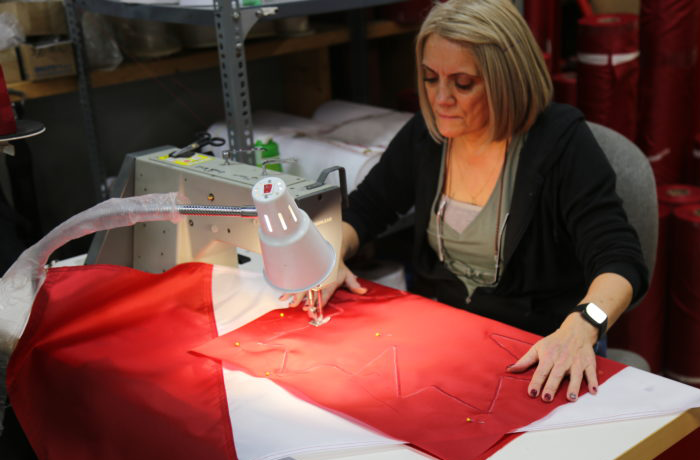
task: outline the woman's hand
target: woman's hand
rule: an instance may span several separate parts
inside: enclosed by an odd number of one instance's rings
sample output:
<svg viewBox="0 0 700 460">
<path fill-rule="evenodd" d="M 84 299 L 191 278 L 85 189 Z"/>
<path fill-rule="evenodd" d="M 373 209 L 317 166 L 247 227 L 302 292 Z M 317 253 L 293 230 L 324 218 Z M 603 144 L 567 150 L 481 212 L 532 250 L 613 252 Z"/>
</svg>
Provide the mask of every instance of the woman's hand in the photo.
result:
<svg viewBox="0 0 700 460">
<path fill-rule="evenodd" d="M 356 277 L 349 269 L 342 259 L 339 263 L 336 279 L 332 282 L 322 287 L 321 291 L 322 295 L 322 305 L 325 305 L 338 287 L 344 287 L 356 294 L 365 294 L 368 290 L 361 286 Z M 305 292 L 300 293 L 284 294 L 278 299 L 283 300 L 289 300 L 289 307 L 297 307 L 306 296 Z M 308 305 L 303 308 L 307 310 Z"/>
<path fill-rule="evenodd" d="M 537 363 L 536 369 L 528 387 L 528 393 L 532 398 L 540 397 L 546 402 L 552 401 L 565 376 L 569 375 L 569 382 L 566 391 L 567 399 L 572 402 L 577 400 L 581 384 L 584 376 L 590 393 L 596 394 L 598 385 L 596 369 L 596 359 L 593 346 L 597 340 L 598 332 L 595 327 L 585 321 L 579 313 L 572 313 L 563 322 L 559 329 L 538 341 L 534 346 L 513 365 L 509 366 L 508 371 L 516 373 L 523 372 Z"/>
</svg>

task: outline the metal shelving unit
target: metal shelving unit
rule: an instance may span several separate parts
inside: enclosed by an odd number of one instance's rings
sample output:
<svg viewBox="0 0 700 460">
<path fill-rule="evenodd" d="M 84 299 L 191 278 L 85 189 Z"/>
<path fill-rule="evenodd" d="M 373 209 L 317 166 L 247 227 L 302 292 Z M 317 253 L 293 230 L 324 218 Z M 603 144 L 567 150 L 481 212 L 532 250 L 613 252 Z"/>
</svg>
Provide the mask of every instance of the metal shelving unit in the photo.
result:
<svg viewBox="0 0 700 460">
<path fill-rule="evenodd" d="M 366 27 L 359 9 L 401 2 L 405 0 L 280 0 L 253 7 L 241 7 L 241 0 L 213 0 L 213 6 L 186 7 L 172 4 L 134 4 L 111 0 L 65 0 L 69 31 L 75 49 L 79 96 L 87 142 L 95 193 L 99 200 L 106 198 L 105 174 L 101 159 L 98 135 L 95 124 L 90 82 L 85 55 L 84 38 L 78 14 L 79 9 L 124 18 L 176 23 L 204 25 L 214 25 L 216 30 L 220 69 L 229 143 L 232 148 L 233 158 L 240 162 L 251 164 L 255 162 L 251 108 L 249 98 L 244 41 L 252 26 L 259 21 L 337 12 L 348 12 L 351 31 L 352 61 L 356 74 L 361 76 L 356 80 L 361 83 L 366 73 Z M 360 84 L 353 92 L 356 100 L 361 100 L 366 97 L 366 84 Z"/>
</svg>

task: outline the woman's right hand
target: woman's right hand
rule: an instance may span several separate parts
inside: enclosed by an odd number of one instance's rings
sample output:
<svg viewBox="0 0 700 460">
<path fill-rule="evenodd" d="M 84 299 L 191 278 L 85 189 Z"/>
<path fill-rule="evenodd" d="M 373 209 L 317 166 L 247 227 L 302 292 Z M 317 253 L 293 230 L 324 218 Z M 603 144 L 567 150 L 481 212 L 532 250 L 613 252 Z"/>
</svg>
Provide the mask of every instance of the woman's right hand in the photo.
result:
<svg viewBox="0 0 700 460">
<path fill-rule="evenodd" d="M 367 292 L 367 288 L 361 286 L 355 274 L 349 269 L 342 259 L 339 263 L 337 274 L 335 280 L 323 286 L 321 290 L 322 296 L 322 305 L 325 306 L 329 299 L 339 287 L 343 287 L 356 294 L 362 295 Z M 289 300 L 289 307 L 297 307 L 306 297 L 306 292 L 300 292 L 298 293 L 287 293 L 280 296 L 280 301 Z M 306 306 L 303 308 L 308 311 Z"/>
</svg>

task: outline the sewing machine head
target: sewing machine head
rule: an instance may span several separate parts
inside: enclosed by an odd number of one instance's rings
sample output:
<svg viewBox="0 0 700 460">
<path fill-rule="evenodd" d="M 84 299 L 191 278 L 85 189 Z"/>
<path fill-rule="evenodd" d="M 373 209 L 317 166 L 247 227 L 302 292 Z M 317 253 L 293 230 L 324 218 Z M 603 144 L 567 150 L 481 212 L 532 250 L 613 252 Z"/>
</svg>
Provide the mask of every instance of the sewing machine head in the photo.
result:
<svg viewBox="0 0 700 460">
<path fill-rule="evenodd" d="M 149 222 L 97 234 L 88 253 L 87 263 L 106 263 L 127 266 L 153 273 L 161 273 L 180 263 L 195 261 L 231 266 L 238 266 L 239 252 L 259 254 L 261 250 L 258 234 L 258 219 L 215 216 L 187 216 L 177 224 L 166 222 Z M 175 158 L 168 156 L 175 148 L 165 147 L 128 155 L 112 188 L 112 196 L 122 197 L 155 193 L 180 192 L 191 204 L 242 206 L 254 204 L 251 195 L 253 187 L 263 176 L 263 170 L 258 167 L 199 154 L 186 158 Z M 265 175 L 273 175 L 284 181 L 287 189 L 300 208 L 306 212 L 321 234 L 331 244 L 338 258 L 341 241 L 341 189 L 334 185 L 319 184 L 307 179 L 266 170 Z M 335 267 L 329 276 L 334 276 Z"/>
</svg>

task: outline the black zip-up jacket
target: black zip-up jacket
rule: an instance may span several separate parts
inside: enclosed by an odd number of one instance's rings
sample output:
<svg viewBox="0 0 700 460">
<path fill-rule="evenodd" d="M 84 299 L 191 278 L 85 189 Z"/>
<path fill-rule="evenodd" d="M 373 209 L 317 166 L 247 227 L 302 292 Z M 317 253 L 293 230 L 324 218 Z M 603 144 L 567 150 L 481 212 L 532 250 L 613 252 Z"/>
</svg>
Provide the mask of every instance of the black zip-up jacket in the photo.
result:
<svg viewBox="0 0 700 460">
<path fill-rule="evenodd" d="M 608 272 L 616 273 L 627 279 L 633 287 L 633 303 L 647 291 L 648 276 L 637 234 L 628 222 L 620 199 L 615 191 L 615 174 L 588 127 L 581 112 L 570 106 L 552 103 L 546 108 L 529 131 L 521 152 L 502 251 L 504 264 L 501 278 L 497 286 L 492 288 L 480 287 L 469 295 L 465 286 L 441 263 L 428 243 L 426 231 L 437 187 L 443 147 L 431 138 L 421 114 L 414 116 L 394 138 L 379 162 L 351 195 L 349 208 L 344 211 L 343 218 L 356 229 L 361 244 L 373 238 L 415 206 L 414 244 L 412 258 L 415 270 L 433 284 L 439 301 L 543 335 L 553 332 L 584 296 L 591 282 L 597 275 Z"/>
</svg>

